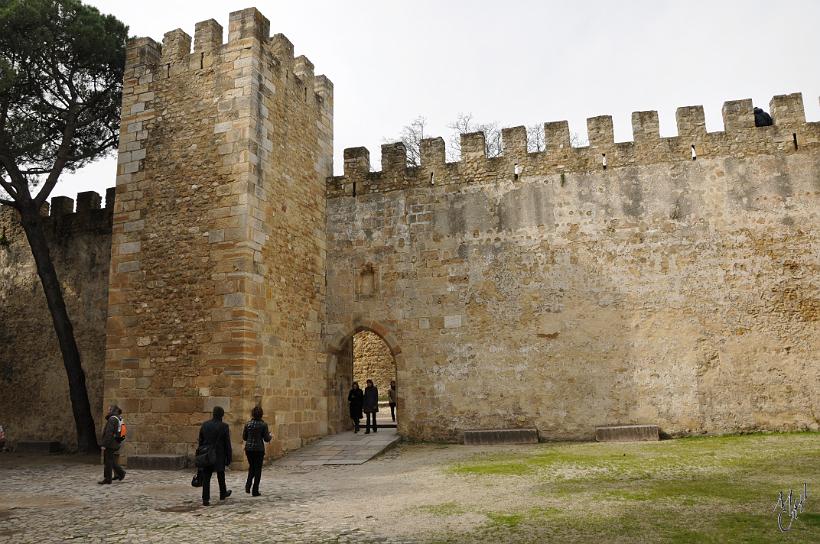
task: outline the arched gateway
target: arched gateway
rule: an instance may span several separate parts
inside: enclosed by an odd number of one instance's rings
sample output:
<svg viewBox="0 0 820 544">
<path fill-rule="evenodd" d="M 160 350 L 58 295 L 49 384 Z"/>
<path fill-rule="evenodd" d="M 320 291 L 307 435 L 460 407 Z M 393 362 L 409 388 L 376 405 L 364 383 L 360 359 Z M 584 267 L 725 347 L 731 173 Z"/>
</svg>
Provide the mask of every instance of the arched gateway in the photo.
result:
<svg viewBox="0 0 820 544">
<path fill-rule="evenodd" d="M 357 333 L 368 331 L 376 334 L 388 348 L 393 359 L 397 377 L 404 374 L 404 358 L 396 336 L 383 324 L 371 321 L 357 321 L 350 327 L 348 332 L 337 335 L 328 343 L 327 363 L 328 373 L 328 431 L 333 433 L 352 428 L 352 424 L 348 412 L 347 396 L 353 380 L 354 370 L 354 338 Z M 398 387 L 399 407 L 404 403 L 404 395 L 401 387 Z M 360 387 L 364 387 L 364 383 L 360 383 Z M 401 417 L 398 424 L 401 425 Z M 387 392 L 381 391 L 383 395 Z"/>
</svg>

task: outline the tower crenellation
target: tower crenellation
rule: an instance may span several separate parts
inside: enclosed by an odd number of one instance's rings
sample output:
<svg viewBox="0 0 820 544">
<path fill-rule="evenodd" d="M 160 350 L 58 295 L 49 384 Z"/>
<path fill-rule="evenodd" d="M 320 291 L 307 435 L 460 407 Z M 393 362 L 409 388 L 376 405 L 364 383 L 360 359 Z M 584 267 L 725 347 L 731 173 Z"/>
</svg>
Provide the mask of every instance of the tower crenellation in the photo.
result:
<svg viewBox="0 0 820 544">
<path fill-rule="evenodd" d="M 510 177 L 515 164 L 519 164 L 524 176 L 590 171 L 611 168 L 735 155 L 786 154 L 820 145 L 820 122 L 806 122 L 801 93 L 774 96 L 769 104 L 775 126 L 756 127 L 751 99 L 727 101 L 722 108 L 724 131 L 707 132 L 703 106 L 680 107 L 676 110 L 677 136 L 660 137 L 658 111 L 639 111 L 632 114 L 633 141 L 615 142 L 612 116 L 606 115 L 587 118 L 589 145 L 575 148 L 570 143 L 569 124 L 565 121 L 549 122 L 543 124 L 544 151 L 528 152 L 526 129 L 522 126 L 502 129 L 502 153 L 497 157 L 487 158 L 484 133 L 460 134 L 461 160 L 444 164 L 445 144 L 441 138 L 422 140 L 420 147 L 421 164 L 417 167 L 398 168 L 393 144 L 383 146 L 382 163 L 390 165 L 379 172 L 366 172 L 361 157 L 370 154 L 363 148 L 356 148 L 350 156 L 358 157 L 356 164 L 346 161 L 345 175 L 328 178 L 328 196 L 353 193 L 348 186 L 357 180 L 357 195 L 428 184 L 431 175 L 441 183 L 465 183 Z"/>
</svg>

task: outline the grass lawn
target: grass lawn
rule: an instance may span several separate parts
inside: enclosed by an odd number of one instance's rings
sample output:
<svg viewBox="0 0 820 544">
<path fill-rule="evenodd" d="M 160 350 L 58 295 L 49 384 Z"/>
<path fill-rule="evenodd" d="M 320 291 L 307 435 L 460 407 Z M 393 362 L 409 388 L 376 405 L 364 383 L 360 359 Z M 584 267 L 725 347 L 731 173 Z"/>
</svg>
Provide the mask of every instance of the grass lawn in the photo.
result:
<svg viewBox="0 0 820 544">
<path fill-rule="evenodd" d="M 435 542 L 669 542 L 736 543 L 801 542 L 820 543 L 820 433 L 787 433 L 685 438 L 651 443 L 582 443 L 542 444 L 522 454 L 487 453 L 444 468 L 449 478 L 465 479 L 491 496 L 494 488 L 516 489 L 524 499 L 513 505 L 495 504 L 488 510 L 485 503 L 466 500 L 423 506 L 425 512 L 442 518 L 481 514 L 487 521 L 468 534 L 441 534 Z M 774 508 L 779 491 L 802 490 L 803 481 L 809 485 L 805 511 L 795 520 L 789 533 L 779 533 Z"/>
</svg>

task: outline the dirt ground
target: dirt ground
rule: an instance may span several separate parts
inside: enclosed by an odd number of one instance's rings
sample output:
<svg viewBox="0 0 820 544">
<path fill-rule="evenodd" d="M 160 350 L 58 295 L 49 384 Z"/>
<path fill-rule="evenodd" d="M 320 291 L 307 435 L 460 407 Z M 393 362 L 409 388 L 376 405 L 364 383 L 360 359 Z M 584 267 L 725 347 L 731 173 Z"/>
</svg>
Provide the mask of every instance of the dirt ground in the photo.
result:
<svg viewBox="0 0 820 544">
<path fill-rule="evenodd" d="M 11 542 L 224 542 L 566 542 L 594 540 L 604 542 L 820 542 L 820 501 L 813 498 L 820 489 L 820 433 L 798 433 L 676 440 L 631 444 L 542 444 L 530 446 L 467 447 L 458 445 L 404 444 L 363 465 L 303 467 L 269 466 L 263 471 L 262 498 L 244 494 L 244 473 L 233 471 L 226 476 L 233 495 L 222 503 L 213 496 L 211 508 L 201 507 L 197 489 L 190 487 L 191 472 L 128 471 L 125 481 L 104 487 L 96 484 L 102 473 L 97 461 L 67 456 L 35 458 L 0 453 L 0 541 Z M 779 490 L 797 489 L 806 479 L 810 494 L 790 533 L 779 533 L 773 508 Z"/>
</svg>

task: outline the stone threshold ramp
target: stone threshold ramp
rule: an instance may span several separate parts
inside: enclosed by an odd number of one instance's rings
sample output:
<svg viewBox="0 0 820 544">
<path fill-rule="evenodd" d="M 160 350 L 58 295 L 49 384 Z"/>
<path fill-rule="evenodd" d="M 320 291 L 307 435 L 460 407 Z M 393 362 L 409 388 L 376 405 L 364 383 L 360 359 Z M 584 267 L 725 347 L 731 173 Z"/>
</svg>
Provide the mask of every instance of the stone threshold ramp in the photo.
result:
<svg viewBox="0 0 820 544">
<path fill-rule="evenodd" d="M 290 453 L 274 462 L 274 464 L 284 466 L 354 465 L 362 464 L 395 445 L 401 438 L 394 428 L 380 428 L 377 433 L 364 434 L 364 427 L 358 434 L 348 431 L 325 437 L 315 442 Z"/>
</svg>

